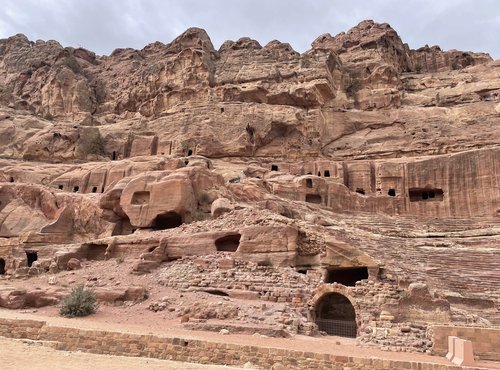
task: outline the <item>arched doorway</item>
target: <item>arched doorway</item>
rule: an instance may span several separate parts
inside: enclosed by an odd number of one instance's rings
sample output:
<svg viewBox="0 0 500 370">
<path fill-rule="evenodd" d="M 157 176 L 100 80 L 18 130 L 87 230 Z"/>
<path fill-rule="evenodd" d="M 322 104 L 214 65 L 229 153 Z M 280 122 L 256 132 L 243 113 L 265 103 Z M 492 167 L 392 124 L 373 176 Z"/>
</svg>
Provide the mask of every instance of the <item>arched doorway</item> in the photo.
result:
<svg viewBox="0 0 500 370">
<path fill-rule="evenodd" d="M 2 258 L 0 258 L 0 275 L 4 275 L 5 273 L 5 266 L 6 264 L 4 259 Z"/>
<path fill-rule="evenodd" d="M 318 326 L 320 331 L 325 331 L 328 335 L 332 335 L 355 338 L 357 330 L 356 319 L 356 313 L 354 307 L 348 298 L 341 294 L 333 292 L 334 293 L 328 293 L 321 297 L 318 301 L 315 312 L 315 321 Z"/>
</svg>

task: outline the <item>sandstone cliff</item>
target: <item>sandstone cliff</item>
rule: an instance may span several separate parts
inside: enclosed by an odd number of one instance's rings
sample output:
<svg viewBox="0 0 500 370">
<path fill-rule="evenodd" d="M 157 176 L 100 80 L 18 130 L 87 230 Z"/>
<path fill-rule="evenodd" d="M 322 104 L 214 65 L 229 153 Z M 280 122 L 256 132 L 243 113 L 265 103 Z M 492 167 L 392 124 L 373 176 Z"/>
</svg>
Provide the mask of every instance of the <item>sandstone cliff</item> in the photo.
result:
<svg viewBox="0 0 500 370">
<path fill-rule="evenodd" d="M 192 27 L 167 45 L 157 41 L 140 50 L 118 49 L 108 56 L 99 56 L 85 49 L 64 48 L 55 41 L 31 41 L 21 34 L 0 41 L 0 276 L 15 278 L 80 268 L 80 261 L 91 263 L 125 255 L 134 261 L 133 274 L 151 273 L 168 261 L 181 260 L 156 276 L 167 277 L 172 287 L 206 289 L 209 280 L 230 292 L 238 286 L 254 299 L 290 303 L 309 325 L 297 324 L 294 331 L 312 333 L 312 322 L 321 311 L 323 295 L 342 294 L 354 302 L 356 317 L 354 333 L 377 344 L 377 334 L 389 329 L 397 346 L 426 351 L 430 344 L 417 341 L 429 334 L 420 326 L 402 340 L 393 328 L 407 329 L 405 322 L 446 322 L 488 326 L 500 323 L 499 251 L 500 181 L 500 63 L 483 53 L 444 51 L 436 46 L 411 50 L 389 25 L 366 20 L 343 34 L 319 36 L 306 53 L 298 53 L 288 44 L 274 40 L 264 46 L 249 38 L 226 42 L 216 51 L 206 31 Z M 272 283 L 259 277 L 259 293 L 254 292 L 250 275 L 261 268 L 279 277 Z M 219 278 L 219 269 L 233 269 L 234 284 Z M 207 275 L 203 279 L 182 275 L 194 269 Z M 273 283 L 288 287 L 276 294 Z M 2 295 L 15 295 L 10 287 Z"/>
<path fill-rule="evenodd" d="M 141 50 L 117 49 L 109 56 L 98 56 L 84 49 L 63 48 L 56 42 L 30 41 L 22 34 L 0 41 L 0 69 L 2 156 L 12 158 L 28 158 L 68 162 L 94 157 L 122 158 L 139 154 L 187 154 L 190 149 L 193 153 L 214 157 L 235 156 L 361 158 L 398 157 L 402 155 L 439 154 L 494 145 L 498 142 L 496 103 L 499 89 L 497 64 L 486 54 L 453 51 L 443 52 L 437 47 L 410 50 L 389 25 L 365 21 L 349 31 L 333 37 L 327 34 L 314 41 L 310 50 L 302 54 L 295 52 L 289 44 L 274 41 L 263 47 L 249 38 L 226 42 L 216 51 L 206 32 L 200 29 L 191 28 L 169 44 L 153 43 Z M 139 152 L 131 148 L 136 137 L 155 140 L 155 145 Z M 467 137 L 481 131 L 473 141 Z"/>
</svg>

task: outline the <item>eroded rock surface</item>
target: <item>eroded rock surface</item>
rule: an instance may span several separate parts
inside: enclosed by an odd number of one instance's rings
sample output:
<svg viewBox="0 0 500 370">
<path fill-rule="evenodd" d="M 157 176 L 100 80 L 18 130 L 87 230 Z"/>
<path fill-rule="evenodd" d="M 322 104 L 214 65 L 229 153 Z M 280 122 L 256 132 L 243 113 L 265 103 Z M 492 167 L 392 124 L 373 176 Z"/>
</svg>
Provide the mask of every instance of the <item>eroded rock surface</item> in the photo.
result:
<svg viewBox="0 0 500 370">
<path fill-rule="evenodd" d="M 0 289 L 0 306 L 14 309 L 58 304 L 78 282 L 94 288 L 99 300 L 115 305 L 150 300 L 143 308 L 172 315 L 193 329 L 221 330 L 268 333 L 281 336 L 293 334 L 341 334 L 388 350 L 432 352 L 433 324 L 489 326 L 500 325 L 500 64 L 484 53 L 445 51 L 436 46 L 411 50 L 388 24 L 364 21 L 345 33 L 319 35 L 308 52 L 298 53 L 289 44 L 274 40 L 263 46 L 248 37 L 226 42 L 216 51 L 206 31 L 192 27 L 167 45 L 158 41 L 139 50 L 119 49 L 105 57 L 80 48 L 63 48 L 57 41 L 31 41 L 21 34 L 0 41 L 0 279 L 9 282 Z M 38 282 L 35 289 L 21 279 Z M 343 333 L 333 323 L 341 321 Z M 221 303 L 209 299 L 218 295 Z"/>
</svg>

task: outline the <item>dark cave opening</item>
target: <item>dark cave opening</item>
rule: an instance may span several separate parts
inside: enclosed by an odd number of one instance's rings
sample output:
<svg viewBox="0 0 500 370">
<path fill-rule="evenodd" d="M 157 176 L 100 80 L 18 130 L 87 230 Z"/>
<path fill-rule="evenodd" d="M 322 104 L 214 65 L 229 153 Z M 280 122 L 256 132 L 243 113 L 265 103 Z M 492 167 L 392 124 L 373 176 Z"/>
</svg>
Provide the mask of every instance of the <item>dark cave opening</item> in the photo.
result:
<svg viewBox="0 0 500 370">
<path fill-rule="evenodd" d="M 182 216 L 175 212 L 168 212 L 161 214 L 157 215 L 152 224 L 152 228 L 156 230 L 161 230 L 175 228 L 182 225 L 183 221 Z"/>
<path fill-rule="evenodd" d="M 26 251 L 26 254 L 28 267 L 31 267 L 33 263 L 34 262 L 38 260 L 38 255 L 36 251 Z"/>
<path fill-rule="evenodd" d="M 241 234 L 233 234 L 231 235 L 227 235 L 223 237 L 219 238 L 215 241 L 215 244 L 217 251 L 230 252 L 236 252 L 239 246 L 241 237 Z"/>
</svg>

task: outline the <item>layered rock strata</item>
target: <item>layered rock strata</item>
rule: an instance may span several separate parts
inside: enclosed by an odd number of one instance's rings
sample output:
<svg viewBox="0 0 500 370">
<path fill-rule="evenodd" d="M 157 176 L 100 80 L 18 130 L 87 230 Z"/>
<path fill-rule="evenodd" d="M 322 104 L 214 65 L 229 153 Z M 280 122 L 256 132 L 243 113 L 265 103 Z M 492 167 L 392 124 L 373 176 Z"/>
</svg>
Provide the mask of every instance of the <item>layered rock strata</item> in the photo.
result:
<svg viewBox="0 0 500 370">
<path fill-rule="evenodd" d="M 289 43 L 273 41 L 264 46 L 249 38 L 226 42 L 216 51 L 206 31 L 192 27 L 167 45 L 157 41 L 140 50 L 118 49 L 108 56 L 99 56 L 85 49 L 65 47 L 54 41 L 29 41 L 23 34 L 0 40 L 0 278 L 11 281 L 0 290 L 0 306 L 11 308 L 34 307 L 56 304 L 68 293 L 67 287 L 47 286 L 32 290 L 19 285 L 20 278 L 43 276 L 128 258 L 132 276 L 152 275 L 159 284 L 183 292 L 200 291 L 273 305 L 282 332 L 314 335 L 320 331 L 339 335 L 332 323 L 342 321 L 345 335 L 385 349 L 432 352 L 432 325 L 442 324 L 490 327 L 500 324 L 500 228 L 500 64 L 483 53 L 444 51 L 435 46 L 411 50 L 389 25 L 366 20 L 343 34 L 319 36 L 306 53 L 295 52 Z M 146 288 L 133 285 L 117 289 L 100 288 L 99 299 L 110 303 L 148 299 Z M 202 306 L 183 308 L 183 316 L 201 315 Z M 198 325 L 190 327 L 219 327 L 219 323 Z"/>
</svg>

